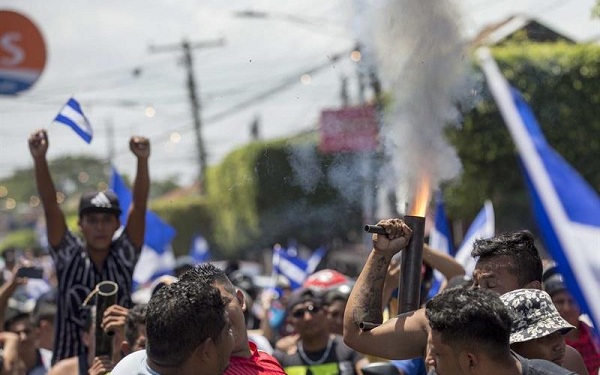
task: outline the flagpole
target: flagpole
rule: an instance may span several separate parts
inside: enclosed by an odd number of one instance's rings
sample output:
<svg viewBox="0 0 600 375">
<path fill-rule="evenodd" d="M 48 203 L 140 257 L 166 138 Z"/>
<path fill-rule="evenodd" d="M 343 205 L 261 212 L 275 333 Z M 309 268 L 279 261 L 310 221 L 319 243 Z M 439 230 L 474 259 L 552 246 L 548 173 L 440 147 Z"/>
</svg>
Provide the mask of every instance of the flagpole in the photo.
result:
<svg viewBox="0 0 600 375">
<path fill-rule="evenodd" d="M 275 291 L 277 285 L 277 281 L 279 273 L 278 273 L 277 269 L 279 266 L 280 258 L 280 254 L 278 254 L 278 250 L 279 251 L 281 247 L 279 244 L 275 244 L 272 251 L 272 264 L 271 285 L 271 291 Z"/>
</svg>

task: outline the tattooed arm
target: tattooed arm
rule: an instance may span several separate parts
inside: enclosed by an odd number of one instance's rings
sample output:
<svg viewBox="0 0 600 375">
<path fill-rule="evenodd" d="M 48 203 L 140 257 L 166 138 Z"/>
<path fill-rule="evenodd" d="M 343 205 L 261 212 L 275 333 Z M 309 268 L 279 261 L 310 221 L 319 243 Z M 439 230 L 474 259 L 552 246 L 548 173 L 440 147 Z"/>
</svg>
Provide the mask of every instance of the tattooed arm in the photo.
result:
<svg viewBox="0 0 600 375">
<path fill-rule="evenodd" d="M 351 347 L 359 352 L 383 358 L 398 359 L 418 357 L 423 355 L 426 345 L 428 324 L 423 309 L 401 315 L 386 322 L 372 329 L 365 329 L 365 323 L 382 323 L 382 297 L 383 287 L 389 264 L 394 254 L 405 248 L 412 233 L 403 221 L 399 219 L 382 220 L 378 224 L 386 229 L 387 235 L 373 234 L 373 248 L 362 271 L 353 288 L 347 304 L 344 316 L 344 341 Z"/>
</svg>

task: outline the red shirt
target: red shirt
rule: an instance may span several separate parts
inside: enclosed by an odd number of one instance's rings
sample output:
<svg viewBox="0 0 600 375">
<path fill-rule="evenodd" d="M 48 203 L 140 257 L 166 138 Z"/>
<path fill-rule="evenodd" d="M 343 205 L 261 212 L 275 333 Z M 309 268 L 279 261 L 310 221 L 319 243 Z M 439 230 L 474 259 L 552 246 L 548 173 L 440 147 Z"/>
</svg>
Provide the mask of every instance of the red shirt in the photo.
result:
<svg viewBox="0 0 600 375">
<path fill-rule="evenodd" d="M 245 375 L 268 374 L 275 374 L 284 375 L 286 374 L 277 360 L 271 355 L 266 352 L 257 349 L 257 347 L 253 342 L 249 342 L 251 354 L 249 358 L 235 356 L 231 356 L 229 366 L 224 374 L 227 375 Z"/>
<path fill-rule="evenodd" d="M 565 340 L 567 344 L 571 346 L 578 351 L 581 355 L 590 375 L 598 374 L 598 370 L 600 367 L 600 348 L 597 342 L 597 338 L 593 336 L 593 333 L 590 328 L 583 322 L 579 321 L 578 327 L 579 335 L 578 339 L 574 341 L 567 339 Z"/>
</svg>

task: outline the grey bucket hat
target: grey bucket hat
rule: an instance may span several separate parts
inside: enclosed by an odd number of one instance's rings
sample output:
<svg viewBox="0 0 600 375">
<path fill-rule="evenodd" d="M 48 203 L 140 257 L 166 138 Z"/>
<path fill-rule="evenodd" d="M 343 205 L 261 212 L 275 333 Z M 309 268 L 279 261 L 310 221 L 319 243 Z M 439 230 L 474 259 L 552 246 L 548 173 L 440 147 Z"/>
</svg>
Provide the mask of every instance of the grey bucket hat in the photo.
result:
<svg viewBox="0 0 600 375">
<path fill-rule="evenodd" d="M 544 337 L 558 331 L 564 334 L 575 328 L 564 319 L 560 315 L 547 292 L 535 289 L 518 289 L 513 291 L 506 293 L 500 297 L 504 303 L 513 312 L 513 322 L 511 330 L 510 339 L 510 344 L 522 342 Z"/>
</svg>

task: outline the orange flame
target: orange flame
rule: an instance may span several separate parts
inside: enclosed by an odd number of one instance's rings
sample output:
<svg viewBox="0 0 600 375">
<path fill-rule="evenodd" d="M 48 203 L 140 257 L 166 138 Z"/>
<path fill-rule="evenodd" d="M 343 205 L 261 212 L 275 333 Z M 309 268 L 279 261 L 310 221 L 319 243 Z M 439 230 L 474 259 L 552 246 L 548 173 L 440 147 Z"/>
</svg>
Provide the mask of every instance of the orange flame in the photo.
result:
<svg viewBox="0 0 600 375">
<path fill-rule="evenodd" d="M 429 176 L 425 173 L 421 174 L 421 179 L 417 187 L 417 190 L 412 203 L 409 215 L 425 217 L 426 212 L 430 197 L 431 193 L 430 180 Z"/>
</svg>

